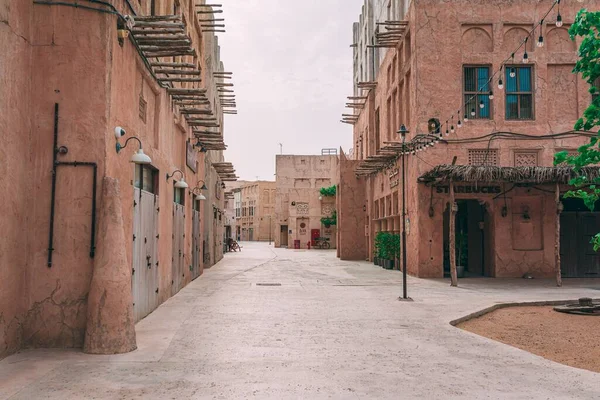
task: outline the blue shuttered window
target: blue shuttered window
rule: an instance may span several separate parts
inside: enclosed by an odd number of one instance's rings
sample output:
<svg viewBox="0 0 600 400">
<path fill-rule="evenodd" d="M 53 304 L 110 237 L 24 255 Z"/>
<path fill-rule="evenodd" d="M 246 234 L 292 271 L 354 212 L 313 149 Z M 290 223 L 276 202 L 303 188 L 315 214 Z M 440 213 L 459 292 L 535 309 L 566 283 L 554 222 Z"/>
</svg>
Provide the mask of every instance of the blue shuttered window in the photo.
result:
<svg viewBox="0 0 600 400">
<path fill-rule="evenodd" d="M 532 66 L 520 67 L 511 67 L 507 66 L 505 69 L 506 89 L 506 120 L 525 120 L 534 119 L 532 72 Z M 511 77 L 511 73 L 514 73 L 514 77 Z"/>
<path fill-rule="evenodd" d="M 472 119 L 487 119 L 491 118 L 491 113 L 492 101 L 489 97 L 490 93 L 490 86 L 488 82 L 490 75 L 490 67 L 486 66 L 470 66 L 464 67 L 463 82 L 463 93 L 465 109 L 465 114 Z M 480 106 L 483 102 L 483 107 Z"/>
</svg>

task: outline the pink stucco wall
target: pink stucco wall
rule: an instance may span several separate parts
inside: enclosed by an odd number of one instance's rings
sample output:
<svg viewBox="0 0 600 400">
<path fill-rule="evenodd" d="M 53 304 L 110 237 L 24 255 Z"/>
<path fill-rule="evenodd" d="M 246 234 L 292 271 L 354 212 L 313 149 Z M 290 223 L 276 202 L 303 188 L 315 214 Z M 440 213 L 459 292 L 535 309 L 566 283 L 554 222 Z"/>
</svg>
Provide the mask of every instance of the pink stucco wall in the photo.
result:
<svg viewBox="0 0 600 400">
<path fill-rule="evenodd" d="M 159 305 L 171 296 L 171 246 L 173 195 L 173 180 L 165 181 L 166 174 L 181 168 L 191 189 L 208 174 L 216 184 L 216 172 L 205 168 L 205 154 L 199 154 L 197 173 L 186 167 L 186 141 L 193 136 L 183 118 L 176 114 L 166 91 L 152 78 L 129 39 L 121 47 L 117 41 L 116 16 L 72 7 L 34 5 L 30 2 L 12 0 L 0 6 L 0 48 L 12 56 L 0 58 L 0 67 L 3 71 L 0 102 L 6 112 L 0 113 L 0 128 L 7 133 L 5 143 L 0 152 L 0 164 L 4 172 L 0 178 L 0 199 L 5 206 L 0 223 L 4 235 L 0 245 L 0 358 L 23 347 L 78 347 L 82 346 L 86 323 L 87 299 L 93 267 L 90 251 L 92 188 L 92 168 L 59 166 L 57 176 L 53 263 L 51 269 L 47 267 L 53 147 L 54 104 L 59 103 L 58 146 L 68 146 L 68 154 L 58 156 L 60 161 L 94 162 L 98 164 L 97 212 L 101 208 L 102 176 L 118 178 L 122 200 L 123 228 L 127 239 L 123 244 L 130 266 L 132 262 L 133 194 L 134 166 L 129 161 L 138 144 L 132 140 L 119 156 L 115 151 L 114 127 L 122 126 L 128 133 L 121 141 L 133 136 L 138 136 L 158 173 L 159 229 Z M 208 198 L 201 215 L 210 215 L 209 233 L 212 247 L 210 265 L 222 258 L 222 223 L 212 219 L 213 206 L 223 210 L 223 194 L 217 197 L 214 183 L 205 194 Z M 205 42 L 200 40 L 192 2 L 185 0 L 181 8 L 199 54 L 214 53 L 216 45 L 207 34 Z M 192 198 L 186 190 L 185 213 L 184 285 L 191 281 L 191 274 L 187 267 L 191 264 Z M 203 64 L 203 81 L 210 85 L 214 66 L 206 64 L 210 57 L 198 57 Z M 140 118 L 138 105 L 141 92 L 148 103 L 146 123 Z M 158 2 L 162 11 L 172 10 L 173 3 Z M 222 152 L 210 152 L 211 160 L 222 161 Z M 122 0 L 114 4 L 124 13 L 130 12 Z"/>
</svg>

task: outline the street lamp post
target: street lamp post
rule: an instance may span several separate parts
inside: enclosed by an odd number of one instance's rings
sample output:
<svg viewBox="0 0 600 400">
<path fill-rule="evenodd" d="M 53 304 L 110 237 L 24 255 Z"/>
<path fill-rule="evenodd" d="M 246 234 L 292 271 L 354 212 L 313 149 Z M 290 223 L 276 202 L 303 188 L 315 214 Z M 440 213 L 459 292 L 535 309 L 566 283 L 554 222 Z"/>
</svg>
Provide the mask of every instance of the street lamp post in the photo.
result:
<svg viewBox="0 0 600 400">
<path fill-rule="evenodd" d="M 401 136 L 402 140 L 401 163 L 402 161 L 402 231 L 401 235 L 402 257 L 403 290 L 403 295 L 401 300 L 410 300 L 407 294 L 407 273 L 406 228 L 406 175 L 405 152 L 406 154 L 405 142 L 407 133 L 409 132 L 404 124 L 402 124 L 399 132 Z"/>
</svg>

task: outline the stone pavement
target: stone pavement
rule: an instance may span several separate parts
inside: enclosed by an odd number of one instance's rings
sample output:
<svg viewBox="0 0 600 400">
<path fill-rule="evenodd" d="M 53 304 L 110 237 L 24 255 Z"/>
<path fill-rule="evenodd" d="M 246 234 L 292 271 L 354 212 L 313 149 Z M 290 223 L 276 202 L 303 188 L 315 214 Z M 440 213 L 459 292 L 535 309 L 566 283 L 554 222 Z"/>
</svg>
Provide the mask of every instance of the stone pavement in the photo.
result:
<svg viewBox="0 0 600 400">
<path fill-rule="evenodd" d="M 90 356 L 75 350 L 38 350 L 24 351 L 0 361 L 0 399 L 315 399 L 600 399 L 600 374 L 561 365 L 523 351 L 452 327 L 449 321 L 500 302 L 570 299 L 586 296 L 600 298 L 600 280 L 566 280 L 564 288 L 556 288 L 550 281 L 477 279 L 461 280 L 459 288 L 450 288 L 447 281 L 408 279 L 409 294 L 415 301 L 411 303 L 396 301 L 401 292 L 401 273 L 382 269 L 366 262 L 340 262 L 333 251 L 307 251 L 272 249 L 267 244 L 245 243 L 243 252 L 231 254 L 137 325 L 138 351 L 116 356 Z"/>
</svg>

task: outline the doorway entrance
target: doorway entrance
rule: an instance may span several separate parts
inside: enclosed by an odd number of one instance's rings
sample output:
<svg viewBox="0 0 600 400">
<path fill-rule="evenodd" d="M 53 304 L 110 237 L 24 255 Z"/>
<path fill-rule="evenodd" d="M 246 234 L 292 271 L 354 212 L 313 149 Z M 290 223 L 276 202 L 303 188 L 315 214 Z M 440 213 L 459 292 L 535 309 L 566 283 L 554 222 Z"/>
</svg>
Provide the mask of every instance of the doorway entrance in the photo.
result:
<svg viewBox="0 0 600 400">
<path fill-rule="evenodd" d="M 562 201 L 564 208 L 560 216 L 560 237 L 561 271 L 563 277 L 568 278 L 586 278 L 600 277 L 600 253 L 594 251 L 593 246 L 590 242 L 593 236 L 600 232 L 600 202 L 597 203 L 593 213 L 586 207 L 582 200 L 574 198 L 563 198 Z"/>
<path fill-rule="evenodd" d="M 486 207 L 477 200 L 457 200 L 458 210 L 455 223 L 455 252 L 457 268 L 460 276 L 460 267 L 464 267 L 464 272 L 463 277 L 488 277 L 493 276 L 491 249 L 491 219 Z M 449 226 L 449 207 L 447 207 L 444 213 L 443 223 L 444 237 L 444 276 L 450 276 Z"/>
<path fill-rule="evenodd" d="M 280 246 L 283 247 L 288 247 L 288 225 L 281 225 L 280 230 Z"/>
</svg>

